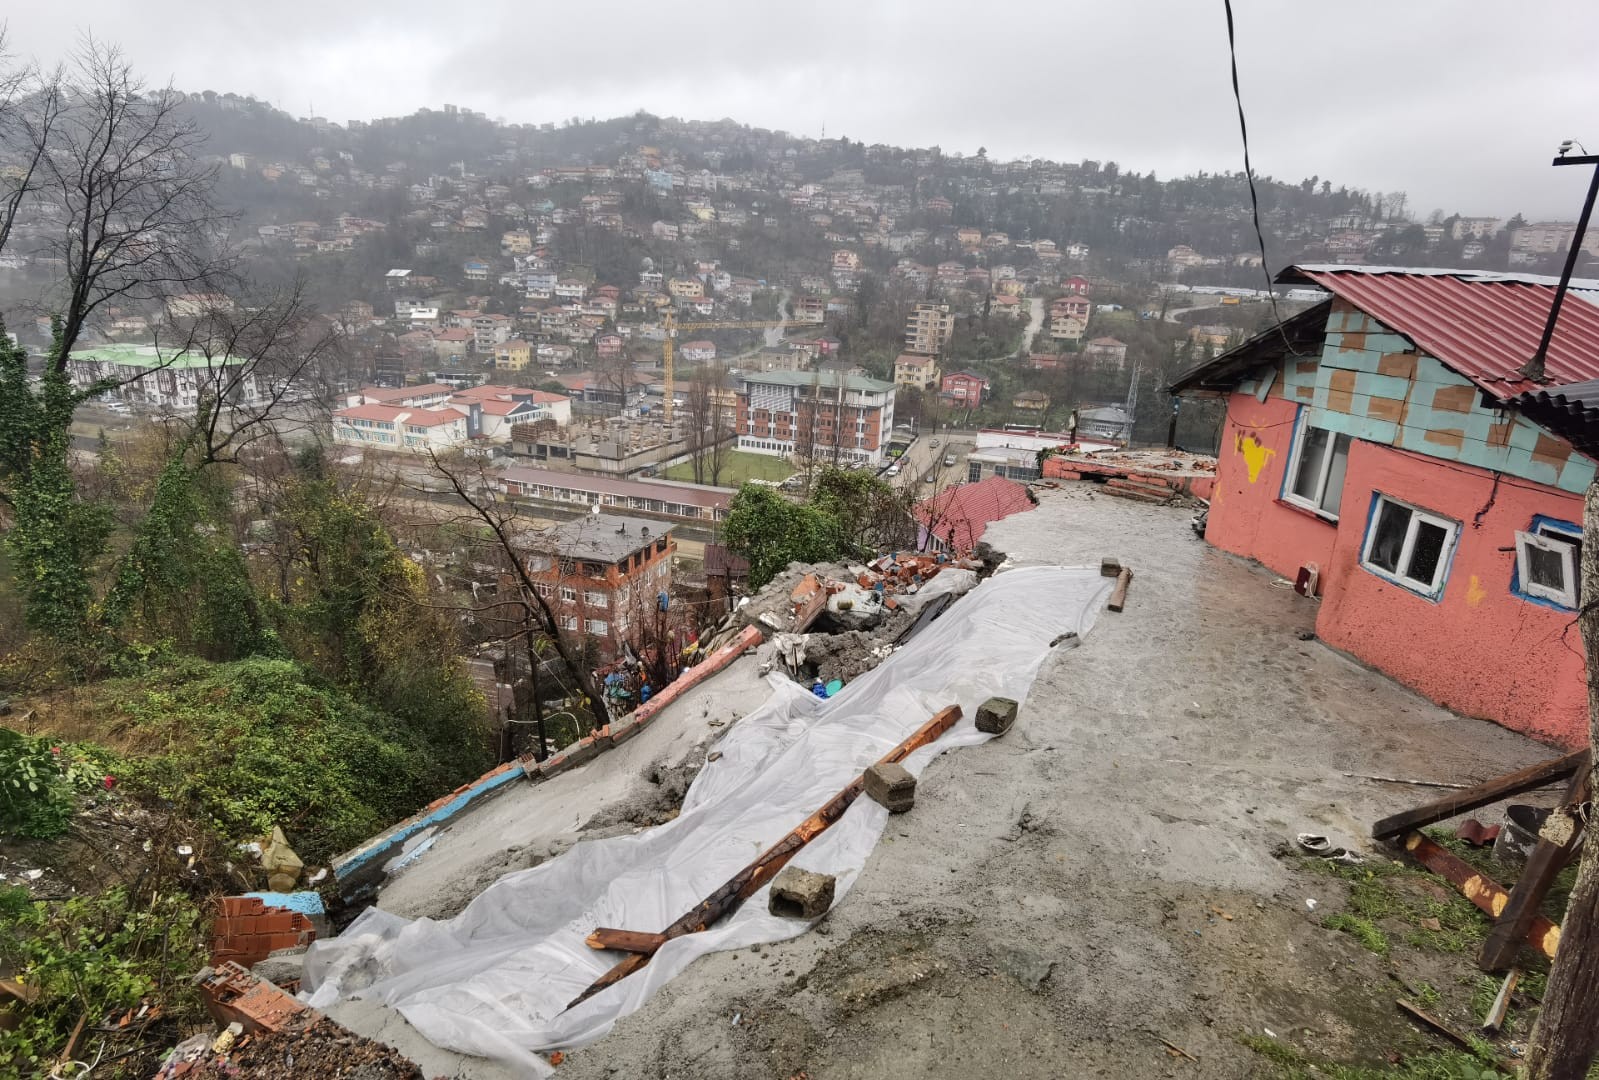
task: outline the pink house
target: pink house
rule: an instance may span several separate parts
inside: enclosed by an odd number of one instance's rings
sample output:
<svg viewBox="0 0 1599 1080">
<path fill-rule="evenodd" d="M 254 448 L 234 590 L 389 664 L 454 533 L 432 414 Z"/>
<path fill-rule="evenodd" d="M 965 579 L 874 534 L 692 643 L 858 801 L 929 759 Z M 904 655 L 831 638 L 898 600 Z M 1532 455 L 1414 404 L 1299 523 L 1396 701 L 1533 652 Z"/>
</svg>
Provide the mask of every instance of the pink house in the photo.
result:
<svg viewBox="0 0 1599 1080">
<path fill-rule="evenodd" d="M 594 340 L 597 356 L 602 359 L 619 357 L 623 350 L 623 340 L 619 335 L 612 333 L 605 333 L 596 336 Z"/>
<path fill-rule="evenodd" d="M 1321 286 L 1325 301 L 1177 378 L 1173 392 L 1227 398 L 1219 465 L 1205 536 L 1216 547 L 1254 559 L 1319 596 L 1317 636 L 1448 707 L 1571 748 L 1587 740 L 1587 675 L 1574 624 L 1578 604 L 1583 493 L 1595 477 L 1595 454 L 1572 410 L 1548 405 L 1563 385 L 1599 377 L 1599 309 L 1576 294 L 1568 297 L 1547 356 L 1545 379 L 1527 379 L 1522 370 L 1538 344 L 1554 289 L 1537 281 L 1463 271 L 1409 271 L 1340 265 L 1290 267 L 1278 281 Z"/>
<path fill-rule="evenodd" d="M 1067 292 L 1087 297 L 1091 290 L 1091 285 L 1087 278 L 1078 275 L 1074 275 L 1067 278 L 1063 285 Z"/>
</svg>

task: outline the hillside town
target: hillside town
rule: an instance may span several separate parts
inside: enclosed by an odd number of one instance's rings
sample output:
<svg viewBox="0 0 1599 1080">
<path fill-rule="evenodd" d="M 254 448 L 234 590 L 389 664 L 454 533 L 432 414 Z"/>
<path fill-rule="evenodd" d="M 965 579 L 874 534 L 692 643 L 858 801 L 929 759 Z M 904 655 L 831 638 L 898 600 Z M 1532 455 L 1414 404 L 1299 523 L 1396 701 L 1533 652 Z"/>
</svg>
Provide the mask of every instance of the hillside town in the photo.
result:
<svg viewBox="0 0 1599 1080">
<path fill-rule="evenodd" d="M 1038 155 L 1012 156 L 1023 76 L 975 95 L 994 154 L 956 123 L 900 122 L 924 146 L 861 141 L 799 108 L 792 60 L 763 57 L 746 117 L 779 100 L 800 131 L 621 108 L 555 122 L 542 92 L 596 78 L 547 63 L 524 98 L 423 78 L 424 57 L 458 74 L 465 43 L 406 38 L 416 84 L 401 95 L 374 71 L 329 108 L 321 58 L 304 70 L 326 115 L 267 96 L 149 81 L 122 46 L 93 37 L 46 63 L 0 32 L 0 1076 L 114 1078 L 900 1080 L 933 1075 L 1582 1080 L 1599 1060 L 1599 850 L 1584 842 L 1599 776 L 1599 610 L 1583 601 L 1599 578 L 1599 157 L 1565 135 L 1514 175 L 1581 177 L 1576 195 L 1371 164 L 1356 142 L 1385 142 L 1387 101 L 1263 107 L 1227 3 L 1231 85 L 1161 102 L 1220 157 L 1108 95 L 1096 106 L 1171 142 L 1124 161 L 1061 152 L 1114 147 L 1076 89 Z M 398 8 L 386 28 L 330 16 L 317 45 L 387 50 L 415 28 Z M 355 104 L 444 87 L 455 102 L 372 119 Z M 624 3 L 610 47 L 644 49 L 654 14 Z M 263 57 L 320 57 L 281 24 Z M 699 44 L 735 39 L 710 13 L 685 13 Z M 1259 161 L 1307 161 L 1340 175 L 1274 176 Z M 1306 18 L 1251 11 L 1244 23 L 1303 33 Z M 1358 133 L 1289 145 L 1285 123 Z M 1393 109 L 1439 106 L 1396 85 Z M 1088 26 L 1029 10 L 1064 35 Z"/>
</svg>

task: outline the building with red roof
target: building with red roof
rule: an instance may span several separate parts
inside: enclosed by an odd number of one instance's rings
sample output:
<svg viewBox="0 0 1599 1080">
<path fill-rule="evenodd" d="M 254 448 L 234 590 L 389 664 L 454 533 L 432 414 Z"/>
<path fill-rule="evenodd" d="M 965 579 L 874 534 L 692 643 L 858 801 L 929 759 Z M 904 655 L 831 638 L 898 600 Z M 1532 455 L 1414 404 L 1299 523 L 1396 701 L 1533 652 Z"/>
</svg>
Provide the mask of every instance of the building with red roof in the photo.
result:
<svg viewBox="0 0 1599 1080">
<path fill-rule="evenodd" d="M 1556 290 L 1549 278 L 1499 273 L 1309 264 L 1285 270 L 1279 282 L 1320 286 L 1326 299 L 1177 378 L 1172 392 L 1227 398 L 1217 478 L 1205 536 L 1219 548 L 1254 559 L 1318 597 L 1316 636 L 1457 711 L 1572 747 L 1587 740 L 1587 674 L 1581 649 L 1565 646 L 1579 603 L 1584 491 L 1594 482 L 1598 446 L 1583 438 L 1580 415 L 1547 404 L 1565 386 L 1599 378 L 1599 282 L 1573 282 L 1542 367 L 1532 363 Z"/>
<path fill-rule="evenodd" d="M 938 551 L 969 552 L 981 541 L 988 525 L 1017 513 L 1031 510 L 1037 503 L 1025 485 L 998 475 L 991 475 L 981 481 L 951 487 L 916 505 L 913 512 L 919 524 L 919 548 Z"/>
</svg>

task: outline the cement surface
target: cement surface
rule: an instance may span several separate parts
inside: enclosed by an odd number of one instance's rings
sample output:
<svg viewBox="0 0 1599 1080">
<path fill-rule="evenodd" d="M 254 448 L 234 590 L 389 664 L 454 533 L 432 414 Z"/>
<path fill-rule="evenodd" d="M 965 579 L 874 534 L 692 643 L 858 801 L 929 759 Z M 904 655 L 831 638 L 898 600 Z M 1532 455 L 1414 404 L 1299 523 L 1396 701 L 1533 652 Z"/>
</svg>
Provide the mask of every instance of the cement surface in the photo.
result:
<svg viewBox="0 0 1599 1080">
<path fill-rule="evenodd" d="M 894 819 L 855 887 L 811 933 L 771 947 L 704 957 L 598 1043 L 569 1052 L 562 1077 L 678 1077 L 705 1080 L 962 1077 L 1028 1080 L 1080 1075 L 1217 1077 L 1270 1076 L 1271 1067 L 1237 1040 L 1269 1029 L 1313 1053 L 1348 1061 L 1383 1045 L 1419 1048 L 1421 1037 L 1395 1016 L 1388 968 L 1345 936 L 1325 929 L 1306 903 L 1341 886 L 1275 853 L 1299 831 L 1326 833 L 1335 844 L 1361 850 L 1370 820 L 1437 796 L 1437 789 L 1372 782 L 1346 772 L 1465 783 L 1548 757 L 1553 751 L 1486 723 L 1454 716 L 1316 642 L 1298 638 L 1314 624 L 1314 604 L 1275 584 L 1273 575 L 1210 548 L 1188 530 L 1189 512 L 1130 503 L 1077 483 L 1041 494 L 1041 506 L 992 526 L 985 538 L 1019 564 L 1093 564 L 1113 554 L 1136 571 L 1124 614 L 1105 614 L 1080 646 L 1056 648 L 1007 736 L 939 757 L 920 779 L 915 809 Z M 1173 1058 L 1163 1037 L 1199 1059 Z"/>
<path fill-rule="evenodd" d="M 376 902 L 380 908 L 405 917 L 448 918 L 501 875 L 527 867 L 561 852 L 585 836 L 584 827 L 597 818 L 613 829 L 627 820 L 635 805 L 649 805 L 664 782 L 681 802 L 680 772 L 701 762 L 713 743 L 732 723 L 765 702 L 770 690 L 759 675 L 759 658 L 747 655 L 661 712 L 643 732 L 584 765 L 540 783 L 518 783 L 443 827 L 430 847 L 383 887 Z"/>
</svg>

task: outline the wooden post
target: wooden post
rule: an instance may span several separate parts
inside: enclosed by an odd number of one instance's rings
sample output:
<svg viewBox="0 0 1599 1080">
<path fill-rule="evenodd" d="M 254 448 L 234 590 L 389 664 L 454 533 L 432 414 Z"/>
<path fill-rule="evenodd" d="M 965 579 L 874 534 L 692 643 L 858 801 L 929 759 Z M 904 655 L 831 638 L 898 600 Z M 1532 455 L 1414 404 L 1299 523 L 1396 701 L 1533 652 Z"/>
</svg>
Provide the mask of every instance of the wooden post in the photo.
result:
<svg viewBox="0 0 1599 1080">
<path fill-rule="evenodd" d="M 1122 612 L 1124 608 L 1127 594 L 1133 575 L 1131 567 L 1123 567 L 1117 576 L 1115 587 L 1108 603 L 1108 609 L 1113 612 Z"/>
<path fill-rule="evenodd" d="M 645 935 L 639 935 L 639 949 L 614 966 L 569 1003 L 569 1009 L 647 965 L 656 950 L 667 941 L 690 933 L 703 932 L 767 883 L 807 843 L 839 820 L 864 789 L 864 772 L 841 791 L 694 908 L 662 931 L 652 949 Z M 911 752 L 938 739 L 962 717 L 958 704 L 943 709 L 881 759 L 878 764 L 902 762 Z M 592 947 L 597 939 L 604 940 L 623 932 L 601 927 L 588 940 Z"/>
<path fill-rule="evenodd" d="M 1478 960 L 1479 967 L 1486 972 L 1501 972 L 1510 967 L 1555 878 L 1567 864 L 1582 841 L 1583 830 L 1575 827 L 1564 844 L 1557 844 L 1543 838 L 1539 839 L 1519 879 L 1511 890 L 1509 900 L 1481 948 Z M 1581 770 L 1572 780 L 1568 788 L 1565 805 L 1584 803 L 1588 796 L 1590 773 Z"/>
<path fill-rule="evenodd" d="M 1382 819 L 1372 826 L 1373 839 L 1386 840 L 1524 792 L 1539 788 L 1589 769 L 1589 751 L 1583 750 L 1537 764 L 1493 779 L 1418 807 Z"/>
<path fill-rule="evenodd" d="M 1509 903 L 1509 893 L 1501 885 L 1477 871 L 1471 865 L 1418 832 L 1412 832 L 1404 837 L 1404 847 L 1416 860 L 1451 883 L 1472 903 L 1492 917 L 1498 918 Z M 1534 915 L 1526 935 L 1526 941 L 1552 959 L 1561 941 L 1561 928 L 1542 916 Z"/>
</svg>

